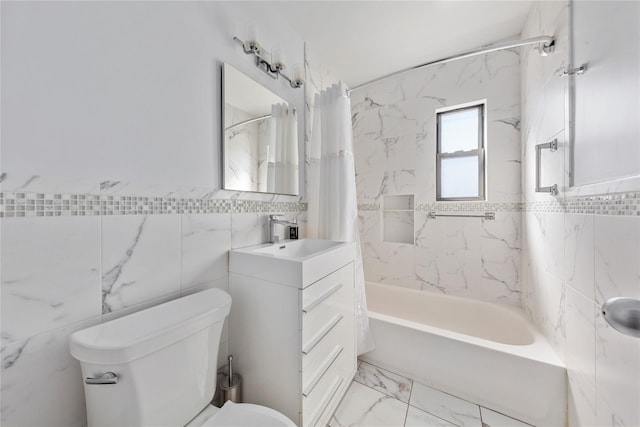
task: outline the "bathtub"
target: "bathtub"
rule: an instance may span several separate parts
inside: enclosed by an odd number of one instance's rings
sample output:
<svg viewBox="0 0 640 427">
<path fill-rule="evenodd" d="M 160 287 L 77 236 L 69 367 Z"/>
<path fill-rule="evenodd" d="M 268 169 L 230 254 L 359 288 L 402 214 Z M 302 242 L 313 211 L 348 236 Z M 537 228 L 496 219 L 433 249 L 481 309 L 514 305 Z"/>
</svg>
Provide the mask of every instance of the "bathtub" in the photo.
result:
<svg viewBox="0 0 640 427">
<path fill-rule="evenodd" d="M 377 349 L 360 357 L 367 362 L 403 375 L 443 391 L 540 427 L 561 427 L 566 425 L 566 369 L 545 339 L 518 309 L 505 306 L 399 287 L 367 282 L 366 291 L 371 327 Z"/>
</svg>

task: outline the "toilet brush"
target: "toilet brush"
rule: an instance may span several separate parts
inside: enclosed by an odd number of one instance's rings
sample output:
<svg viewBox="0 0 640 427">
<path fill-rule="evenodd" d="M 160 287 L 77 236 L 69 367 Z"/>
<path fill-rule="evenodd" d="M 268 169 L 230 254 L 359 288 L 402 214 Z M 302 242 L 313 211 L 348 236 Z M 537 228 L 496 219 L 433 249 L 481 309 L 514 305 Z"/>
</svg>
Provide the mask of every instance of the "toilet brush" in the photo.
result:
<svg viewBox="0 0 640 427">
<path fill-rule="evenodd" d="M 240 403 L 242 401 L 241 386 L 241 376 L 235 373 L 233 369 L 233 355 L 228 355 L 228 370 L 225 376 L 222 370 L 219 377 L 218 386 L 220 399 L 217 403 L 222 406 L 226 401 L 230 400 L 236 403 Z"/>
</svg>

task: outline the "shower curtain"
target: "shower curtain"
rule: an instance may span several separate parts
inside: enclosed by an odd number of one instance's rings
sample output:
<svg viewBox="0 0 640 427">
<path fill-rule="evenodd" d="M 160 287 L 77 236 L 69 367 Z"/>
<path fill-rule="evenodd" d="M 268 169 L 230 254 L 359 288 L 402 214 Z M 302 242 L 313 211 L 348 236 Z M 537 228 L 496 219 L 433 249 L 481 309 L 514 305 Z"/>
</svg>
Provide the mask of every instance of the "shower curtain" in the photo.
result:
<svg viewBox="0 0 640 427">
<path fill-rule="evenodd" d="M 270 116 L 267 120 L 262 120 L 258 122 L 257 143 L 257 192 L 268 192 L 268 179 L 269 151 L 269 147 L 273 138 L 272 121 Z"/>
<path fill-rule="evenodd" d="M 308 237 L 315 238 L 356 242 L 355 285 L 357 344 L 357 355 L 373 350 L 374 345 L 369 325 L 364 284 L 364 275 L 359 235 L 355 173 L 350 102 L 345 84 L 341 82 L 315 95 L 313 122 L 310 150 L 309 185 Z"/>
<path fill-rule="evenodd" d="M 271 125 L 270 139 L 267 151 L 268 164 L 267 171 L 267 191 L 273 193 L 294 194 L 298 194 L 298 142 L 297 115 L 295 110 L 284 104 L 273 104 L 270 121 Z"/>
</svg>

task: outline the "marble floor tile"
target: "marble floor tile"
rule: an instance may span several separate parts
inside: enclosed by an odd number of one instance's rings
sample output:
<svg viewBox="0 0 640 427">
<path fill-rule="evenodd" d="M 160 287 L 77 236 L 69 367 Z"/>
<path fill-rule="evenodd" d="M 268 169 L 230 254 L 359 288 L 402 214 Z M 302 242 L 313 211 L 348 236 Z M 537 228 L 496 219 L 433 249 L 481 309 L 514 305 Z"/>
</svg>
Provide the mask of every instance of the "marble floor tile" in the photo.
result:
<svg viewBox="0 0 640 427">
<path fill-rule="evenodd" d="M 355 376 L 354 380 L 397 399 L 408 404 L 411 390 L 412 381 L 409 379 L 377 367 L 362 361 Z"/>
<path fill-rule="evenodd" d="M 480 410 L 483 424 L 488 427 L 531 427 L 530 425 L 517 420 L 499 413 L 493 411 L 483 407 L 481 407 Z"/>
<path fill-rule="evenodd" d="M 446 393 L 418 383 L 413 380 L 362 361 L 358 359 L 358 371 L 344 397 L 329 422 L 328 427 L 356 426 L 367 427 L 381 427 L 386 426 L 405 427 L 533 427 L 528 424 Z"/>
<path fill-rule="evenodd" d="M 409 406 L 407 415 L 404 427 L 457 427 L 456 425 L 421 410 L 415 407 Z"/>
<path fill-rule="evenodd" d="M 421 384 L 414 382 L 413 389 L 411 394 L 410 405 L 411 405 L 442 418 L 461 427 L 482 427 L 479 406 L 445 393 L 439 391 Z"/>
<path fill-rule="evenodd" d="M 341 427 L 345 426 L 354 427 L 358 426 L 395 427 L 403 426 L 407 411 L 407 404 L 400 401 L 383 393 L 354 381 L 350 386 L 336 411 L 329 422 L 329 427 Z"/>
</svg>

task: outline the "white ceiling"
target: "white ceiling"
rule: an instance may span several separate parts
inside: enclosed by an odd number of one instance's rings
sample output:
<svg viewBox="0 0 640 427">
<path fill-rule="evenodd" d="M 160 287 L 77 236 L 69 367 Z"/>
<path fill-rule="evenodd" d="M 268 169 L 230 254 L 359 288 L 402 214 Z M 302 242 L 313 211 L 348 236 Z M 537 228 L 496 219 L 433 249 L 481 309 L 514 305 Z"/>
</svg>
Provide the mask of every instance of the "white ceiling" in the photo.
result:
<svg viewBox="0 0 640 427">
<path fill-rule="evenodd" d="M 453 54 L 516 36 L 520 33 L 531 5 L 532 0 L 492 1 L 454 1 L 450 0 L 426 1 L 275 1 L 271 3 L 307 43 L 319 65 L 325 67 L 351 87 L 396 71 Z"/>
</svg>

